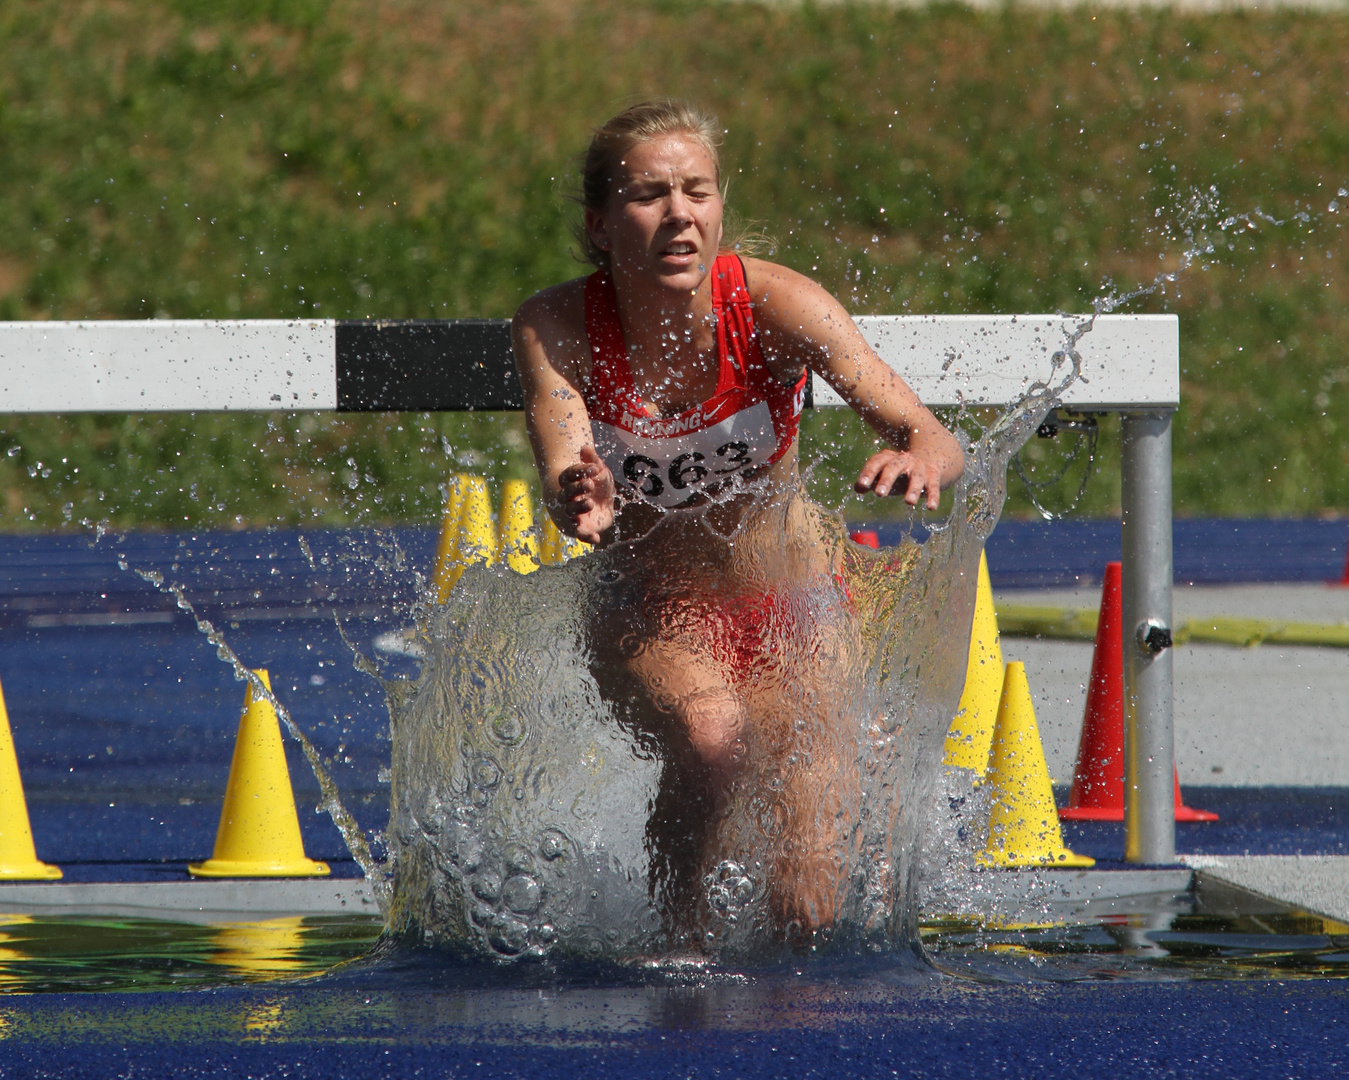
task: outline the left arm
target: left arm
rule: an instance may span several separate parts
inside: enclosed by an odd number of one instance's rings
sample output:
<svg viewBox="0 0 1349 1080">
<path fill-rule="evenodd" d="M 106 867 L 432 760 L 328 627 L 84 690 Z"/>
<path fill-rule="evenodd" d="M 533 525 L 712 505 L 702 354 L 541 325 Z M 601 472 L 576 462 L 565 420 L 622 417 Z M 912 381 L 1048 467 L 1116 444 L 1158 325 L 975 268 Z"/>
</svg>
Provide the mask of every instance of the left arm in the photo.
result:
<svg viewBox="0 0 1349 1080">
<path fill-rule="evenodd" d="M 964 454 L 959 442 L 919 400 L 910 387 L 873 352 L 842 305 L 816 282 L 784 267 L 754 259 L 745 259 L 747 274 L 765 358 L 776 375 L 785 380 L 804 366 L 820 374 L 890 447 L 870 457 L 859 473 L 854 489 L 861 493 L 871 490 L 880 496 L 900 493 L 911 507 L 923 501 L 928 509 L 936 510 L 941 492 L 963 474 Z"/>
</svg>

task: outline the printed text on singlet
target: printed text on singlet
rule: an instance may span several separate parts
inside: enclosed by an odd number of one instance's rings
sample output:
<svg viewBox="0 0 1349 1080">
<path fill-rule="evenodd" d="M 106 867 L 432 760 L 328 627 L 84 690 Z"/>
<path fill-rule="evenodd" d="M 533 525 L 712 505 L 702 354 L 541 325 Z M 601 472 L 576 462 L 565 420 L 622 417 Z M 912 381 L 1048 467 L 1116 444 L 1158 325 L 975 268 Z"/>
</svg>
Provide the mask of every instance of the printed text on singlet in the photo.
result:
<svg viewBox="0 0 1349 1080">
<path fill-rule="evenodd" d="M 705 494 L 720 495 L 736 488 L 735 479 L 770 461 L 776 451 L 776 439 L 769 404 L 763 400 L 711 425 L 701 408 L 668 420 L 634 416 L 624 411 L 621 427 L 592 420 L 592 429 L 596 450 L 610 468 L 617 484 L 634 489 L 644 500 L 666 508 L 675 508 Z"/>
</svg>

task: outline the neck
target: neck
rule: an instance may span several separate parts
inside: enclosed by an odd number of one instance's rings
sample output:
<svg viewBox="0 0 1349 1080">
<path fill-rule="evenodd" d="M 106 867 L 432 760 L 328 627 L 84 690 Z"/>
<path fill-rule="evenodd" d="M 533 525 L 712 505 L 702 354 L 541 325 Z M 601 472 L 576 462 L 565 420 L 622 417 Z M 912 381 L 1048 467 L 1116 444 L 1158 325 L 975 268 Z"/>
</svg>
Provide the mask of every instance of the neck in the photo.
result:
<svg viewBox="0 0 1349 1080">
<path fill-rule="evenodd" d="M 655 368 L 693 366 L 710 351 L 715 353 L 713 308 L 710 269 L 695 290 L 670 289 L 644 275 L 624 274 L 619 267 L 611 270 L 614 279 L 619 315 L 634 375 L 640 368 L 655 376 Z"/>
</svg>

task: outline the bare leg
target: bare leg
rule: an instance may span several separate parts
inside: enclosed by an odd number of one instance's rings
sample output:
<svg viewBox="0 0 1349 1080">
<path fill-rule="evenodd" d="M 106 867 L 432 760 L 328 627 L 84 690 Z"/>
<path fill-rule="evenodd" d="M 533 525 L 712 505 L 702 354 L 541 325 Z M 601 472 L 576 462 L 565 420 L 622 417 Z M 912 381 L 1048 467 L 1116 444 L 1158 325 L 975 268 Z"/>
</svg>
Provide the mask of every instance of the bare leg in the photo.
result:
<svg viewBox="0 0 1349 1080">
<path fill-rule="evenodd" d="M 664 764 L 647 831 L 654 887 L 675 936 L 693 933 L 706 919 L 703 878 L 722 861 L 736 861 L 762 889 L 772 930 L 798 941 L 832 924 L 838 911 L 857 823 L 859 777 L 856 663 L 861 651 L 856 614 L 835 582 L 833 558 L 824 527 L 798 499 L 751 529 L 742 529 L 715 564 L 716 547 L 702 533 L 621 564 L 622 582 L 592 626 L 594 670 L 602 692 Z M 702 561 L 677 577 L 671 570 L 692 549 Z"/>
</svg>

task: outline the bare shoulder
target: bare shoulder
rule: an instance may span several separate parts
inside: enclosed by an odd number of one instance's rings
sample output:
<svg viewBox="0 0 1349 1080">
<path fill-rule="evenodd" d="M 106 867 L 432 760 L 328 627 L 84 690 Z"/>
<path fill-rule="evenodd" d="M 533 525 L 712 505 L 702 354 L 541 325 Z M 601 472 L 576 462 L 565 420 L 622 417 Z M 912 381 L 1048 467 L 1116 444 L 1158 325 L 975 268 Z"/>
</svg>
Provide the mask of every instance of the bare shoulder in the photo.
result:
<svg viewBox="0 0 1349 1080">
<path fill-rule="evenodd" d="M 855 326 L 843 306 L 822 286 L 810 278 L 790 268 L 763 260 L 743 259 L 746 270 L 746 282 L 757 315 L 765 330 L 791 336 L 801 336 L 813 342 L 838 332 L 855 332 Z"/>
<path fill-rule="evenodd" d="M 543 289 L 522 303 L 512 320 L 512 333 L 517 365 L 523 369 L 547 364 L 572 381 L 589 377 L 589 349 L 585 330 L 584 277 Z"/>
<path fill-rule="evenodd" d="M 785 266 L 757 258 L 743 257 L 742 262 L 745 268 L 747 288 L 755 305 L 773 304 L 775 298 L 779 303 L 820 294 L 828 296 L 827 292 L 816 282 L 802 274 Z"/>
</svg>

